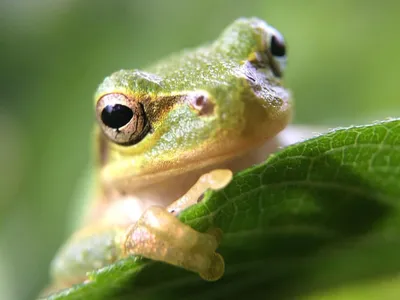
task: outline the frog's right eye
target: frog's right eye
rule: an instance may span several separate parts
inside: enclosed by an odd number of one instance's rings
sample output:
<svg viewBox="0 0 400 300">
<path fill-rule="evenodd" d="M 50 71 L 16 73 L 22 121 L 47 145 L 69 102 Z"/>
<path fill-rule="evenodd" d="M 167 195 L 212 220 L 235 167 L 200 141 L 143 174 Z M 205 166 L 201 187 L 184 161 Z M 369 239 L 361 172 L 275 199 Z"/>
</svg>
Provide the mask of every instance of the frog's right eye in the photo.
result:
<svg viewBox="0 0 400 300">
<path fill-rule="evenodd" d="M 130 99 L 124 95 L 120 94 L 107 94 L 100 99 L 97 103 L 96 111 L 98 121 L 105 135 L 114 142 L 121 145 L 132 145 L 137 143 L 145 137 L 149 130 L 150 126 L 148 121 L 142 104 L 137 101 Z"/>
</svg>

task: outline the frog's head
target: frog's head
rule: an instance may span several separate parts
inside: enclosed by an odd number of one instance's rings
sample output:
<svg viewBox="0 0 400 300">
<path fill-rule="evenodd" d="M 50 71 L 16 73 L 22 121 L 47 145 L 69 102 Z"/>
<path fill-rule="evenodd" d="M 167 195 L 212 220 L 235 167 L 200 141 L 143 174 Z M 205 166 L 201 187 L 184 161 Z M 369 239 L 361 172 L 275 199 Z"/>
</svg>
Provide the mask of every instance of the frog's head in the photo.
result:
<svg viewBox="0 0 400 300">
<path fill-rule="evenodd" d="M 285 43 L 280 33 L 260 19 L 252 18 L 238 20 L 228 27 L 216 41 L 206 46 L 176 54 L 143 71 L 135 70 L 122 70 L 111 75 L 100 86 L 96 95 L 96 105 L 97 119 L 103 134 L 100 135 L 102 170 L 102 179 L 114 185 L 119 182 L 129 180 L 131 186 L 135 186 L 135 182 L 150 182 L 203 167 L 232 158 L 262 144 L 267 140 L 273 137 L 288 124 L 291 114 L 291 102 L 289 92 L 282 87 L 282 75 L 286 60 Z"/>
</svg>

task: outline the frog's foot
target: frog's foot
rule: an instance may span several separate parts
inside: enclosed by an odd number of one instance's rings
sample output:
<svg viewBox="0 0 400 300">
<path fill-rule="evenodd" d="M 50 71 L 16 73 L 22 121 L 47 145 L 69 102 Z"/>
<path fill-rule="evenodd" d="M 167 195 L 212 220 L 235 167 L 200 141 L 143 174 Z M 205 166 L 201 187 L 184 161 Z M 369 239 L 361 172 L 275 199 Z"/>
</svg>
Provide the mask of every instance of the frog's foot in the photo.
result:
<svg viewBox="0 0 400 300">
<path fill-rule="evenodd" d="M 224 274 L 224 261 L 221 255 L 215 252 L 218 245 L 217 239 L 213 235 L 206 233 L 201 233 L 184 224 L 162 207 L 154 206 L 146 210 L 140 219 L 129 230 L 124 245 L 124 249 L 125 255 L 133 254 L 179 266 L 191 271 L 198 273 L 203 278 L 210 281 L 218 280 Z"/>
<path fill-rule="evenodd" d="M 221 239 L 222 235 L 221 230 L 216 229 L 212 230 L 207 233 L 201 233 L 196 231 L 173 216 L 186 208 L 196 203 L 205 190 L 209 188 L 216 189 L 221 189 L 229 183 L 232 177 L 232 172 L 229 170 L 215 170 L 200 177 L 197 183 L 183 196 L 166 209 L 156 206 L 151 207 L 147 209 L 138 221 L 130 227 L 125 237 L 124 248 L 125 255 L 140 255 L 155 260 L 161 261 L 175 265 L 197 273 L 204 279 L 210 281 L 218 280 L 224 274 L 224 261 L 221 255 L 215 252 Z"/>
</svg>

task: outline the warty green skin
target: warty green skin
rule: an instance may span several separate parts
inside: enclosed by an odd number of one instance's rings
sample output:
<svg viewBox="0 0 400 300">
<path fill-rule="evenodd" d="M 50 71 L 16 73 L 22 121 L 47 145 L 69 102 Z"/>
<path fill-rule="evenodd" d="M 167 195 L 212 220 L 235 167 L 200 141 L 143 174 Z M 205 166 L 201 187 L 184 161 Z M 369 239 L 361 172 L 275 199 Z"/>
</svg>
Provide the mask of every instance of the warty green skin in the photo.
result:
<svg viewBox="0 0 400 300">
<path fill-rule="evenodd" d="M 290 101 L 289 93 L 282 86 L 281 81 L 268 66 L 268 62 L 259 60 L 266 48 L 265 22 L 256 18 L 246 19 L 237 20 L 225 30 L 215 42 L 205 46 L 175 54 L 144 70 L 121 70 L 106 78 L 96 91 L 96 101 L 105 94 L 118 93 L 137 98 L 149 98 L 153 99 L 174 96 L 172 105 L 166 108 L 156 102 L 151 105 L 144 104 L 146 112 L 157 111 L 163 118 L 154 113 L 153 129 L 158 135 L 156 141 L 152 141 L 152 146 L 146 148 L 146 143 L 151 141 L 153 135 L 148 135 L 139 143 L 128 147 L 116 145 L 111 141 L 107 141 L 109 149 L 108 160 L 123 160 L 125 156 L 130 156 L 130 149 L 144 153 L 145 161 L 174 161 L 182 153 L 176 149 L 184 151 L 198 145 L 211 145 L 217 138 L 220 143 L 229 143 L 233 136 L 242 136 L 250 139 L 265 140 L 277 134 L 288 122 Z M 112 228 L 97 232 L 92 236 L 80 241 L 67 244 L 62 248 L 53 262 L 51 272 L 56 283 L 69 282 L 83 278 L 87 272 L 105 265 L 122 257 L 121 246 L 115 242 Z M 202 116 L 188 105 L 186 100 L 188 93 L 200 91 L 205 93 L 214 106 L 213 113 Z M 277 128 L 269 131 L 270 126 L 279 122 Z M 135 176 L 136 170 L 125 170 L 130 173 Z M 120 154 L 121 149 L 126 154 Z"/>
<path fill-rule="evenodd" d="M 266 22 L 256 18 L 248 19 L 243 18 L 236 21 L 226 29 L 216 41 L 208 45 L 173 55 L 142 71 L 138 70 L 121 70 L 106 78 L 96 93 L 96 99 L 107 93 L 119 93 L 138 98 L 150 97 L 154 99 L 166 96 L 177 95 L 168 109 L 155 101 L 153 107 L 144 103 L 145 109 L 151 117 L 151 111 L 158 109 L 160 110 L 152 115 L 163 116 L 162 122 L 152 121 L 154 132 L 158 135 L 156 141 L 152 141 L 153 135 L 146 136 L 143 141 L 128 148 L 115 146 L 112 142 L 108 145 L 115 150 L 116 156 L 111 156 L 110 160 L 119 161 L 126 152 L 128 157 L 135 151 L 140 153 L 150 161 L 174 161 L 183 154 L 176 150 L 183 148 L 182 152 L 201 144 L 212 145 L 218 140 L 222 144 L 229 144 L 233 136 L 237 141 L 241 137 L 248 140 L 252 138 L 261 141 L 271 137 L 277 133 L 271 127 L 281 121 L 283 114 L 287 113 L 290 103 L 288 91 L 282 87 L 281 79 L 272 72 L 266 57 L 262 56 L 266 49 L 267 38 L 265 30 Z M 213 114 L 202 117 L 187 104 L 186 98 L 189 93 L 202 90 L 215 105 Z M 256 57 L 262 57 L 263 62 L 256 61 Z M 150 149 L 145 143 L 153 143 Z M 128 170 L 132 176 L 135 170 Z"/>
</svg>

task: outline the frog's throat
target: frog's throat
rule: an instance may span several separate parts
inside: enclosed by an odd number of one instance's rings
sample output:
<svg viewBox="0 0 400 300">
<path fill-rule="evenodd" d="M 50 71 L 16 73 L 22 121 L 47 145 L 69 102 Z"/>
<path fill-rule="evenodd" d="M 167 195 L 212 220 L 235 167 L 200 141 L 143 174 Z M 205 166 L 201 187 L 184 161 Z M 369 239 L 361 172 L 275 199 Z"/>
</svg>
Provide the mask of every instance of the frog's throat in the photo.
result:
<svg viewBox="0 0 400 300">
<path fill-rule="evenodd" d="M 275 152 L 279 146 L 277 139 L 273 138 L 263 144 L 243 152 L 237 152 L 234 154 L 215 157 L 201 163 L 197 162 L 193 162 L 181 168 L 169 169 L 167 171 L 148 174 L 144 174 L 121 180 L 115 180 L 115 178 L 102 178 L 110 181 L 103 181 L 103 193 L 107 194 L 106 198 L 110 200 L 115 197 L 117 198 L 122 195 L 129 196 L 133 196 L 144 199 L 167 206 L 185 193 L 198 179 L 201 175 L 212 170 L 219 169 L 229 169 L 235 172 L 242 170 L 264 161 L 269 154 Z"/>
</svg>

